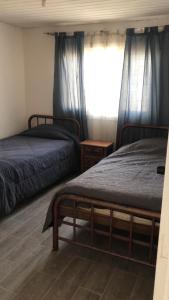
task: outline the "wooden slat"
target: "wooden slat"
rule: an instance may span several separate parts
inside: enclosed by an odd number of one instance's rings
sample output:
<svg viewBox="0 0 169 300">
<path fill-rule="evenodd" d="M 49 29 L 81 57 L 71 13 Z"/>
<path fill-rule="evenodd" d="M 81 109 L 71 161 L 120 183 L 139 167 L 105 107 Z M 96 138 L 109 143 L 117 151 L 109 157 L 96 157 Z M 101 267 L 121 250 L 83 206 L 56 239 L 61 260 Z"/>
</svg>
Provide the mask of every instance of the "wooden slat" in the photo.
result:
<svg viewBox="0 0 169 300">
<path fill-rule="evenodd" d="M 112 243 L 112 236 L 113 222 L 113 212 L 111 208 L 110 210 L 110 214 L 109 223 L 110 221 L 109 230 L 109 247 L 111 251 Z"/>
<path fill-rule="evenodd" d="M 73 204 L 74 205 L 73 210 L 73 238 L 75 242 L 76 240 L 76 204 L 77 204 L 75 200 Z"/>
<path fill-rule="evenodd" d="M 155 221 L 153 218 L 152 223 L 152 229 L 150 238 L 150 242 L 149 255 L 149 259 L 151 263 L 153 255 L 154 240 L 154 231 L 155 225 Z"/>
<path fill-rule="evenodd" d="M 57 198 L 58 201 L 62 201 L 62 198 L 64 201 L 64 198 L 71 200 L 75 200 L 80 203 L 85 202 L 83 203 L 89 204 L 92 202 L 95 207 L 102 208 L 111 208 L 116 211 L 121 212 L 132 214 L 135 216 L 142 217 L 149 219 L 155 218 L 155 220 L 160 220 L 160 213 L 158 212 L 141 209 L 137 208 L 129 207 L 122 205 L 114 204 L 114 203 L 87 197 L 80 196 L 68 194 L 66 195 L 63 194 Z"/>
<path fill-rule="evenodd" d="M 91 231 L 90 229 L 91 233 L 91 245 L 95 244 L 94 243 L 94 207 L 95 206 L 91 205 L 91 214 L 90 218 L 91 228 L 90 227 Z"/>
<path fill-rule="evenodd" d="M 129 256 L 131 256 L 132 252 L 132 245 L 133 239 L 132 241 L 133 229 L 133 215 L 131 215 L 130 218 L 130 222 L 129 237 Z"/>
<path fill-rule="evenodd" d="M 136 224 L 135 222 L 134 227 L 134 231 L 138 233 L 142 233 L 144 230 L 144 234 L 146 235 L 150 235 L 151 230 L 151 226 L 150 225 Z M 117 228 L 123 230 L 129 230 L 129 225 L 130 225 L 128 221 L 126 221 L 114 218 L 113 225 L 114 228 Z M 98 224 L 105 225 L 109 226 L 109 220 L 108 216 L 104 215 L 96 214 L 95 212 L 95 223 Z M 87 220 L 89 221 L 90 219 L 90 213 L 81 209 L 78 208 L 76 217 L 80 219 Z M 73 217 L 73 212 L 72 208 L 68 207 L 60 207 L 60 214 L 63 218 L 65 216 L 72 217 Z M 155 226 L 155 230 L 154 235 L 157 236 L 159 232 L 159 228 Z"/>
<path fill-rule="evenodd" d="M 143 246 L 150 249 L 150 244 L 149 242 L 145 242 L 137 239 L 132 239 L 132 244 L 139 245 L 139 246 Z M 130 241 L 131 240 L 127 237 L 123 236 L 119 234 L 116 234 L 112 233 L 112 237 L 116 240 L 118 240 L 129 243 Z M 110 237 L 110 233 L 106 232 L 105 230 L 97 229 L 95 227 L 95 232 L 96 234 L 108 237 Z M 88 231 L 92 230 L 87 226 L 76 224 L 75 225 L 77 228 L 81 228 L 82 230 L 82 228 Z M 73 227 L 74 225 L 72 222 L 67 221 L 63 221 L 62 224 L 68 225 Z M 154 245 L 154 248 L 157 248 L 157 245 Z"/>
</svg>

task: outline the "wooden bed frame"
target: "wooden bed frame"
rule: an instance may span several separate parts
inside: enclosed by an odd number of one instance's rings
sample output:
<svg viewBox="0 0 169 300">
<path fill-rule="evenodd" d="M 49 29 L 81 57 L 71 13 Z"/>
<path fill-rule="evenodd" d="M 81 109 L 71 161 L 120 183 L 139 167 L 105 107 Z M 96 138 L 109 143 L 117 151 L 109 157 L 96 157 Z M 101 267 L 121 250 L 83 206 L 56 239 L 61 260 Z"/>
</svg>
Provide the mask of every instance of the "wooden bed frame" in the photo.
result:
<svg viewBox="0 0 169 300">
<path fill-rule="evenodd" d="M 156 263 L 156 253 L 158 242 L 158 235 L 160 219 L 160 213 L 153 211 L 120 205 L 97 199 L 78 196 L 73 194 L 64 194 L 57 197 L 53 203 L 53 249 L 58 251 L 58 244 L 59 240 L 94 250 L 131 261 L 154 267 Z M 122 136 L 127 129 L 139 128 L 144 129 L 158 130 L 162 132 L 162 135 L 167 137 L 168 131 L 168 127 L 163 127 L 131 125 L 127 125 L 123 127 Z M 105 249 L 99 248 L 94 244 L 95 233 L 101 235 L 108 237 L 109 246 Z M 59 235 L 59 227 L 61 223 L 72 227 L 73 231 L 73 240 Z M 117 251 L 112 250 L 113 240 L 119 240 L 125 242 L 127 246 L 127 250 L 125 254 L 118 253 Z M 80 242 L 77 237 L 77 229 L 82 228 L 88 231 L 90 235 L 90 243 Z M 148 250 L 148 255 L 142 259 L 135 256 L 134 246 L 136 245 Z M 126 213 L 129 217 L 129 221 L 119 219 L 113 216 L 115 212 Z M 136 224 L 134 220 L 136 217 L 148 220 L 150 224 L 148 225 L 144 224 Z M 100 208 L 109 210 L 109 215 L 104 215 L 95 211 Z M 88 220 L 87 225 L 79 225 L 76 219 Z M 63 201 L 68 200 L 73 204 L 70 206 L 63 205 Z M 82 208 L 86 204 L 91 210 L 86 210 Z M 71 221 L 64 220 L 64 217 L 72 217 Z M 101 229 L 95 225 L 103 225 Z"/>
<path fill-rule="evenodd" d="M 35 115 L 31 115 L 28 120 L 28 128 L 31 129 L 32 127 L 36 127 L 42 124 L 48 124 L 59 123 L 64 126 L 65 124 L 70 125 L 71 125 L 73 130 L 76 135 L 80 138 L 80 126 L 79 122 L 75 119 L 71 118 L 58 118 L 55 116 L 49 115 L 37 114 L 33 114 Z"/>
</svg>

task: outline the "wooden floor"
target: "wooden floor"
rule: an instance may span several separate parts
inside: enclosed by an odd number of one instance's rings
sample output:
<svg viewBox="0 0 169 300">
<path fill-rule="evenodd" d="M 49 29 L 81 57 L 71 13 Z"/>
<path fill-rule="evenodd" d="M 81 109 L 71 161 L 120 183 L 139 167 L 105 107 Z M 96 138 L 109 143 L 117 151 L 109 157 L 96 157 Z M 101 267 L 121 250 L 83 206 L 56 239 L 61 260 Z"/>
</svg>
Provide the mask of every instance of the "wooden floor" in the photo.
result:
<svg viewBox="0 0 169 300">
<path fill-rule="evenodd" d="M 58 187 L 49 190 L 30 203 L 18 209 L 10 216 L 4 219 L 0 223 L 0 299 L 3 300 L 64 300 L 116 300 L 151 300 L 153 297 L 154 271 L 147 267 L 118 259 L 91 251 L 61 243 L 59 252 L 51 252 L 52 244 L 51 229 L 43 234 L 41 232 L 47 208 L 51 198 Z M 62 226 L 61 231 L 67 235 L 72 235 L 66 227 Z M 83 232 L 78 234 L 84 238 Z"/>
</svg>

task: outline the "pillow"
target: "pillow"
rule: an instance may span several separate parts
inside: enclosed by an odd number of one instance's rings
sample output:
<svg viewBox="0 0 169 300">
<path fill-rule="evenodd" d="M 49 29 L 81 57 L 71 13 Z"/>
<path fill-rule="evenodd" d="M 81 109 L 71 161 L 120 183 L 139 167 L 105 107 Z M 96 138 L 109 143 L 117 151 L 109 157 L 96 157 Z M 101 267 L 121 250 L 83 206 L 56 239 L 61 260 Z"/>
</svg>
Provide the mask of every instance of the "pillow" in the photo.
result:
<svg viewBox="0 0 169 300">
<path fill-rule="evenodd" d="M 67 140 L 74 140 L 77 144 L 78 140 L 78 137 L 74 134 L 70 132 L 61 126 L 60 125 L 52 124 L 54 125 L 47 124 L 44 124 L 40 125 L 24 131 L 20 133 L 21 136 L 25 136 L 36 137 L 52 139 Z"/>
<path fill-rule="evenodd" d="M 140 153 L 140 151 L 146 154 L 153 154 L 166 155 L 167 145 L 167 139 L 165 138 L 149 138 L 145 139 L 142 139 L 128 145 L 122 147 L 116 152 L 120 153 L 122 152 L 129 151 L 135 153 L 139 151 Z"/>
</svg>

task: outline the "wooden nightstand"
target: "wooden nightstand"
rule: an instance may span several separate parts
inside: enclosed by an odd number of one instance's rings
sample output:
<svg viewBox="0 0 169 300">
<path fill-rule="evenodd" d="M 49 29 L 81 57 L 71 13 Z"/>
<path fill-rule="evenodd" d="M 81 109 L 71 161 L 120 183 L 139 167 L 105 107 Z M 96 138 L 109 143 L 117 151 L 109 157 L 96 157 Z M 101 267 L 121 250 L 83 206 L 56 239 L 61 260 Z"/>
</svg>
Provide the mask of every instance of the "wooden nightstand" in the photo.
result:
<svg viewBox="0 0 169 300">
<path fill-rule="evenodd" d="M 81 151 L 81 172 L 83 172 L 88 169 L 94 165 L 102 159 L 107 156 L 111 153 L 113 152 L 113 143 L 111 142 L 98 141 L 90 140 L 84 140 L 84 141 L 80 143 Z"/>
</svg>

